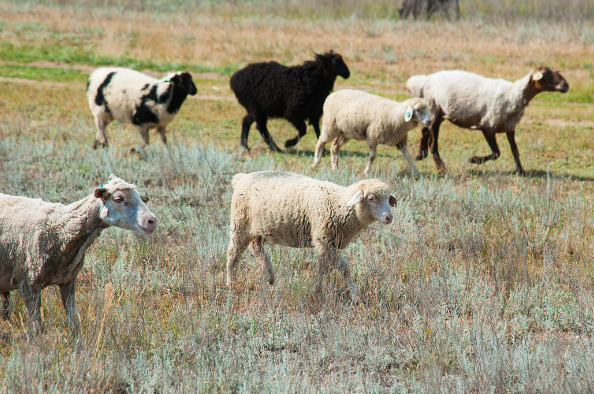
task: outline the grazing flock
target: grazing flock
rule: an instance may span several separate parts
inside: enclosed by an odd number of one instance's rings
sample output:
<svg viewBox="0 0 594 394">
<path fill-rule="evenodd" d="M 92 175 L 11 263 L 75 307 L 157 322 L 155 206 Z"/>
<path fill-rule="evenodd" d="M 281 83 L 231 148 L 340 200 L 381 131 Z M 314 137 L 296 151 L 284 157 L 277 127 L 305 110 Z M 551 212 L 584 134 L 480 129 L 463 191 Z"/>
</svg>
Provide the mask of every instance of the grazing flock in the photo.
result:
<svg viewBox="0 0 594 394">
<path fill-rule="evenodd" d="M 500 156 L 495 134 L 506 132 L 519 174 L 525 174 L 515 140 L 515 129 L 531 99 L 542 91 L 568 92 L 569 85 L 560 72 L 542 65 L 515 82 L 489 78 L 463 71 L 442 71 L 429 75 L 412 75 L 405 86 L 414 98 L 399 102 L 358 90 L 346 89 L 332 93 L 337 76 L 348 79 L 350 71 L 341 55 L 331 50 L 299 65 L 287 67 L 273 61 L 250 64 L 230 77 L 230 87 L 247 113 L 242 121 L 240 145 L 247 150 L 250 127 L 254 123 L 271 152 L 282 152 L 267 129 L 267 118 L 284 118 L 297 129 L 297 136 L 285 142 L 285 148 L 294 147 L 306 133 L 308 120 L 318 137 L 312 169 L 319 165 L 326 143 L 331 142 L 331 161 L 333 170 L 337 168 L 340 147 L 351 139 L 367 141 L 370 153 L 364 174 L 368 174 L 376 157 L 378 144 L 398 147 L 415 178 L 421 177 L 407 150 L 407 134 L 421 123 L 422 133 L 417 160 L 426 158 L 430 149 L 439 172 L 447 171 L 438 151 L 439 127 L 445 119 L 460 127 L 481 130 L 493 151 L 489 156 L 469 158 L 476 165 Z M 346 187 L 288 172 L 264 171 L 234 176 L 230 223 L 230 241 L 227 253 L 227 286 L 232 290 L 237 265 L 246 247 L 261 262 L 265 281 L 275 283 L 273 264 L 264 249 L 265 242 L 297 248 L 313 247 L 318 253 L 316 292 L 320 292 L 323 278 L 329 269 L 336 268 L 343 274 L 353 301 L 360 299 L 348 265 L 340 254 L 366 227 L 377 221 L 387 225 L 394 219 L 391 207 L 396 207 L 396 198 L 385 183 L 375 179 L 366 179 Z M 18 289 L 27 308 L 33 335 L 41 332 L 41 289 L 52 285 L 58 285 L 71 333 L 76 336 L 81 328 L 75 305 L 76 278 L 82 267 L 86 250 L 102 231 L 113 225 L 149 236 L 157 228 L 157 221 L 134 186 L 112 174 L 107 183 L 96 188 L 88 197 L 68 205 L 45 202 L 41 200 L 0 194 L 0 293 L 2 297 L 2 317 L 8 320 L 10 313 L 10 292 Z M 149 129 L 156 128 L 163 143 L 167 144 L 166 127 L 175 117 L 188 95 L 195 95 L 198 91 L 189 72 L 178 72 L 156 79 L 131 69 L 107 67 L 92 71 L 87 84 L 87 97 L 97 130 L 94 148 L 107 146 L 106 127 L 112 120 L 135 125 L 145 145 L 149 144 Z M 323 114 L 322 130 L 318 126 Z"/>
</svg>

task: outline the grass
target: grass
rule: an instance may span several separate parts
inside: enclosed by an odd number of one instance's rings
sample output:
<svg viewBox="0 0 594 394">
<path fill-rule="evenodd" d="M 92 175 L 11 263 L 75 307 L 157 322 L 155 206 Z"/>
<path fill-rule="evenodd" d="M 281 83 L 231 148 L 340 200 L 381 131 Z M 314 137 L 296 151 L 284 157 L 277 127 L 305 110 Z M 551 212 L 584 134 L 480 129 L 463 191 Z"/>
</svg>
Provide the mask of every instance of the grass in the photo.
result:
<svg viewBox="0 0 594 394">
<path fill-rule="evenodd" d="M 159 228 L 151 238 L 115 228 L 108 229 L 90 248 L 78 282 L 77 303 L 83 330 L 78 341 L 69 335 L 57 288 L 44 289 L 42 302 L 46 333 L 27 342 L 18 338 L 28 327 L 26 310 L 16 292 L 10 321 L 0 321 L 0 333 L 15 340 L 0 344 L 0 392 L 586 392 L 593 386 L 594 235 L 593 88 L 591 22 L 585 19 L 571 23 L 514 19 L 505 24 L 464 17 L 461 22 L 376 19 L 369 8 L 359 14 L 332 16 L 333 2 L 324 2 L 315 17 L 296 13 L 291 2 L 242 2 L 197 6 L 187 13 L 175 9 L 186 3 L 127 2 L 116 8 L 103 1 L 97 6 L 0 3 L 0 192 L 66 203 L 85 197 L 112 172 L 135 184 L 150 198 L 149 207 L 159 217 Z M 454 67 L 513 80 L 523 77 L 535 64 L 545 63 L 562 70 L 571 87 L 567 94 L 541 94 L 533 100 L 517 129 L 517 141 L 528 177 L 513 175 L 514 162 L 505 137 L 498 136 L 502 157 L 477 167 L 466 162 L 471 155 L 489 153 L 481 133 L 444 124 L 440 136 L 441 153 L 451 173 L 439 176 L 431 159 L 417 162 L 423 178 L 413 181 L 399 152 L 381 145 L 373 176 L 387 182 L 398 199 L 393 226 L 373 225 L 344 252 L 364 301 L 358 306 L 350 304 L 347 289 L 337 272 L 327 276 L 321 298 L 314 294 L 315 255 L 312 251 L 267 245 L 278 278 L 274 288 L 262 283 L 259 265 L 247 252 L 239 268 L 238 293 L 229 300 L 224 282 L 232 174 L 271 169 L 292 171 L 346 185 L 361 179 L 368 152 L 365 143 L 350 141 L 342 150 L 339 171 L 332 172 L 326 155 L 316 173 L 310 169 L 316 140 L 311 128 L 294 151 L 271 155 L 255 129 L 249 137 L 250 153 L 239 150 L 239 128 L 244 111 L 228 88 L 229 75 L 248 62 L 273 59 L 288 64 L 297 64 L 330 47 L 342 53 L 353 75 L 347 80 L 337 79 L 336 88 L 358 88 L 398 100 L 409 97 L 403 86 L 410 75 Z M 138 68 L 158 75 L 184 67 L 193 73 L 199 94 L 188 99 L 168 129 L 170 144 L 166 149 L 152 131 L 152 142 L 139 158 L 126 152 L 141 141 L 131 126 L 108 125 L 109 150 L 91 150 L 95 132 L 85 93 L 86 75 L 97 66 L 110 64 Z M 297 133 L 286 121 L 273 120 L 268 125 L 279 145 Z M 409 150 L 415 153 L 420 130 L 409 135 Z M 461 2 L 466 13 L 474 3 Z"/>
</svg>

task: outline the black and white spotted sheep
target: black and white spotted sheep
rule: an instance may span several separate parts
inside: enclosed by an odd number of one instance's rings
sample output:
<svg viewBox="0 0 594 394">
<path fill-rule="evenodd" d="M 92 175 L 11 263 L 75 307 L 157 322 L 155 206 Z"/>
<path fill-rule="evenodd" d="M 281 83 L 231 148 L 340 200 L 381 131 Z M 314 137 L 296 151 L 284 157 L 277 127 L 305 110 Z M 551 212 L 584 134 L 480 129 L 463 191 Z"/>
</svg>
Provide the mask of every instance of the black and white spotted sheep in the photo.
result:
<svg viewBox="0 0 594 394">
<path fill-rule="evenodd" d="M 106 67 L 97 69 L 91 73 L 87 86 L 87 94 L 90 108 L 94 117 L 97 130 L 96 140 L 93 148 L 108 146 L 105 130 L 107 125 L 114 120 L 124 123 L 133 124 L 139 132 L 145 144 L 149 144 L 149 128 L 157 128 L 163 142 L 167 144 L 166 131 L 166 125 L 170 123 L 178 112 L 187 96 L 196 94 L 197 90 L 190 73 L 186 72 L 171 73 L 159 80 L 131 69 L 123 68 Z"/>
</svg>

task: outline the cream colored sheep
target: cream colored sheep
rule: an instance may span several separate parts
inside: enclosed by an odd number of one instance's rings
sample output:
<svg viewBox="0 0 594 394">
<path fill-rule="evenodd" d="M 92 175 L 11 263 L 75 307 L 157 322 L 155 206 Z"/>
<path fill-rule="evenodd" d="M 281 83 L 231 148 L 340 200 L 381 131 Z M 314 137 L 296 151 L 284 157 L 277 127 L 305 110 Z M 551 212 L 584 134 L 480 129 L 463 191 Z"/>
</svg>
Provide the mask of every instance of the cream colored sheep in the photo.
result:
<svg viewBox="0 0 594 394">
<path fill-rule="evenodd" d="M 432 118 L 432 126 L 423 128 L 417 160 L 421 160 L 428 156 L 429 141 L 435 163 L 439 171 L 446 172 L 446 167 L 439 155 L 438 146 L 439 127 L 445 118 L 458 127 L 481 130 L 492 151 L 489 156 L 474 156 L 469 159 L 470 163 L 481 164 L 489 160 L 495 160 L 501 155 L 496 139 L 496 133 L 506 133 L 519 174 L 525 174 L 520 161 L 519 153 L 515 139 L 515 129 L 531 99 L 537 94 L 544 91 L 557 91 L 565 94 L 569 89 L 569 85 L 563 76 L 557 71 L 545 66 L 540 66 L 519 80 L 512 82 L 501 79 L 488 78 L 472 73 L 458 70 L 450 71 L 441 71 L 433 74 L 412 76 L 407 82 L 407 88 L 414 96 L 423 98 L 427 101 Z"/>
<path fill-rule="evenodd" d="M 375 179 L 364 180 L 347 187 L 343 187 L 333 183 L 321 181 L 288 172 L 264 171 L 247 174 L 238 174 L 234 176 L 232 182 L 234 189 L 232 198 L 230 228 L 230 240 L 227 263 L 227 284 L 231 286 L 235 278 L 235 267 L 242 254 L 249 245 L 253 255 L 261 262 L 264 275 L 271 285 L 275 279 L 272 264 L 263 247 L 264 242 L 298 248 L 311 247 L 315 248 L 319 255 L 317 282 L 316 290 L 320 292 L 323 277 L 329 267 L 337 267 L 346 279 L 353 300 L 358 299 L 358 292 L 352 280 L 348 264 L 340 255 L 339 250 L 346 248 L 365 228 L 377 220 L 387 225 L 393 221 L 393 216 L 390 206 L 396 206 L 396 198 L 390 193 L 388 185 Z"/>
<path fill-rule="evenodd" d="M 144 204 L 134 186 L 111 174 L 108 183 L 95 189 L 92 195 L 68 205 L 50 203 L 37 199 L 0 194 L 0 292 L 3 297 L 2 315 L 6 320 L 9 316 L 9 292 L 18 289 L 28 310 L 29 318 L 33 328 L 33 333 L 43 332 L 41 317 L 41 289 L 54 285 L 59 286 L 61 298 L 67 314 L 67 323 L 74 336 L 78 334 L 80 324 L 75 305 L 76 278 L 82 268 L 86 250 L 105 228 L 114 226 L 150 235 L 157 227 L 157 219 Z"/>
<path fill-rule="evenodd" d="M 87 86 L 87 93 L 89 105 L 94 117 L 97 130 L 97 136 L 93 147 L 106 147 L 108 143 L 105 133 L 106 126 L 113 120 L 134 125 L 139 132 L 145 144 L 149 144 L 149 128 L 157 128 L 163 143 L 167 144 L 166 131 L 166 125 L 172 121 L 188 95 L 194 95 L 198 92 L 191 76 L 188 72 L 172 73 L 161 79 L 156 79 L 131 69 L 108 67 L 97 69 L 91 73 Z"/>
<path fill-rule="evenodd" d="M 316 147 L 313 168 L 319 164 L 326 143 L 333 140 L 331 155 L 333 170 L 337 167 L 340 147 L 350 139 L 365 140 L 370 148 L 370 155 L 364 174 L 368 174 L 377 154 L 377 145 L 382 144 L 399 147 L 414 177 L 420 176 L 407 150 L 407 133 L 421 123 L 427 126 L 432 123 L 427 104 L 423 99 L 413 98 L 400 103 L 362 91 L 345 89 L 335 92 L 328 97 L 324 105 L 324 115 L 322 131 Z"/>
</svg>

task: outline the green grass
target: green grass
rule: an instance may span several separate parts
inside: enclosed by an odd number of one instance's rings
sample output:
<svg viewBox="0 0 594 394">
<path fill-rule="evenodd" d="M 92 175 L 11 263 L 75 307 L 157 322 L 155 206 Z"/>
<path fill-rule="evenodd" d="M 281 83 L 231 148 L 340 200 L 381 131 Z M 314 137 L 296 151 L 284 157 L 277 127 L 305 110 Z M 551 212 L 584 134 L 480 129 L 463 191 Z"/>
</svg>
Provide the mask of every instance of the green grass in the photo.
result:
<svg viewBox="0 0 594 394">
<path fill-rule="evenodd" d="M 33 67 L 21 65 L 0 64 L 0 76 L 5 77 L 22 78 L 40 81 L 63 82 L 68 82 L 77 81 L 75 82 L 85 81 L 88 77 L 88 73 L 82 73 L 81 71 L 73 69 L 42 67 Z"/>
<path fill-rule="evenodd" d="M 27 63 L 39 61 L 44 61 L 63 62 L 69 64 L 80 64 L 98 66 L 111 66 L 126 67 L 141 70 L 149 69 L 148 70 L 164 72 L 175 70 L 186 70 L 199 73 L 206 72 L 213 72 L 224 75 L 230 75 L 240 67 L 235 64 L 228 64 L 220 66 L 210 66 L 198 64 L 194 64 L 171 62 L 163 62 L 147 59 L 136 59 L 128 57 L 112 57 L 99 55 L 92 49 L 82 48 L 75 46 L 68 42 L 61 44 L 48 44 L 35 46 L 29 45 L 15 45 L 4 41 L 0 45 L 0 60 Z M 48 79 L 52 80 L 51 75 L 48 75 Z"/>
<path fill-rule="evenodd" d="M 0 393 L 111 392 L 125 393 L 214 392 L 420 392 L 586 392 L 594 386 L 594 194 L 592 79 L 589 45 L 566 40 L 564 27 L 526 24 L 412 22 L 405 24 L 364 19 L 376 11 L 361 7 L 361 15 L 339 21 L 326 19 L 341 2 L 323 2 L 320 14 L 283 19 L 276 12 L 294 12 L 291 3 L 259 2 L 238 18 L 246 3 L 191 8 L 196 15 L 155 12 L 183 6 L 181 1 L 126 2 L 113 9 L 104 2 L 48 6 L 0 4 L 9 11 L 0 24 L 0 75 L 47 83 L 0 82 L 0 192 L 66 203 L 85 197 L 113 173 L 136 185 L 159 220 L 159 227 L 150 239 L 118 228 L 107 229 L 88 250 L 78 281 L 77 306 L 83 326 L 80 339 L 70 337 L 57 288 L 44 289 L 42 303 L 46 333 L 24 342 L 20 335 L 28 329 L 27 313 L 16 291 L 10 321 L 0 321 L 0 338 L 11 338 L 12 342 L 0 342 Z M 536 97 L 518 126 L 516 137 L 527 176 L 519 178 L 505 135 L 497 135 L 502 157 L 479 166 L 468 164 L 468 157 L 491 153 L 480 131 L 460 129 L 445 121 L 440 132 L 440 152 L 451 172 L 438 175 L 431 157 L 416 163 L 423 177 L 415 182 L 397 149 L 380 145 L 372 176 L 387 182 L 398 201 L 392 226 L 372 225 L 343 252 L 364 302 L 352 306 L 345 283 L 336 271 L 327 275 L 320 297 L 313 291 L 317 257 L 312 250 L 266 245 L 278 278 L 273 288 L 262 282 L 261 268 L 247 250 L 239 266 L 237 292 L 230 297 L 224 281 L 233 175 L 238 172 L 286 170 L 345 185 L 361 180 L 368 153 L 366 142 L 350 141 L 342 148 L 339 169 L 332 172 L 328 153 L 316 171 L 310 169 L 316 139 L 311 126 L 296 148 L 282 154 L 271 154 L 253 125 L 249 138 L 250 154 L 238 148 L 241 120 L 245 113 L 228 88 L 228 76 L 249 58 L 278 56 L 288 62 L 310 51 L 324 35 L 344 44 L 352 78 L 336 81 L 336 90 L 348 85 L 398 100 L 409 98 L 403 86 L 409 75 L 448 65 L 519 78 L 535 63 L 564 61 L 571 89 L 567 95 L 544 93 Z M 87 72 L 57 64 L 88 66 L 116 65 L 164 72 L 185 67 L 196 74 L 197 96 L 188 98 L 168 130 L 168 147 L 151 131 L 151 144 L 136 155 L 128 153 L 142 141 L 133 127 L 111 123 L 107 129 L 110 149 L 92 150 L 95 131 L 84 88 Z M 481 36 L 484 30 L 511 43 L 492 52 L 455 33 L 458 29 Z M 287 121 L 275 119 L 268 125 L 278 145 L 297 134 Z M 130 39 L 146 47 L 140 60 L 126 52 Z M 459 37 L 434 51 L 429 45 L 443 34 Z M 545 49 L 532 44 L 518 50 L 513 43 L 544 37 Z M 415 155 L 421 130 L 409 133 L 409 151 Z M 127 44 L 107 55 L 103 40 Z M 173 24 L 182 26 L 168 35 L 150 35 Z M 418 48 L 399 45 L 414 35 Z M 274 4 L 273 17 L 257 18 Z M 351 12 L 356 3 L 348 4 L 339 13 Z M 297 39 L 290 28 L 300 26 Z"/>
</svg>

